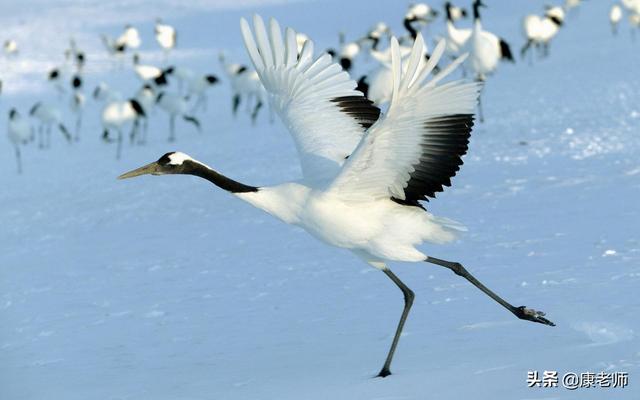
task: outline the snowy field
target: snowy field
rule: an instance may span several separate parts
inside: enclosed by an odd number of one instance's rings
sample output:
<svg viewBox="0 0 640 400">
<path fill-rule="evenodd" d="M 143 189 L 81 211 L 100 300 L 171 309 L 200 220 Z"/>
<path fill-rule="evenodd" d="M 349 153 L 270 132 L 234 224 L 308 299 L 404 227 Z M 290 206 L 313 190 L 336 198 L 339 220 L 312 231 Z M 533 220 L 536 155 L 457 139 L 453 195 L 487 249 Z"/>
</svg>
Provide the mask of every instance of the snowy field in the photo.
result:
<svg viewBox="0 0 640 400">
<path fill-rule="evenodd" d="M 231 177 L 250 184 L 267 185 L 297 178 L 300 173 L 294 148 L 285 128 L 262 113 L 255 128 L 244 111 L 233 120 L 228 81 L 211 89 L 208 112 L 201 114 L 202 134 L 179 120 L 177 143 L 167 143 L 168 118 L 160 110 L 153 113 L 147 146 L 125 146 L 122 160 L 115 161 L 115 148 L 100 141 L 99 105 L 89 98 L 80 142 L 69 145 L 54 131 L 52 150 L 43 151 L 32 145 L 24 150 L 24 174 L 16 175 L 13 149 L 4 134 L 0 142 L 0 370 L 0 400 L 377 399 L 640 399 L 640 208 L 640 79 L 640 40 L 634 42 L 626 23 L 614 38 L 607 19 L 611 1 L 590 0 L 569 16 L 547 59 L 502 66 L 483 91 L 486 122 L 475 127 L 465 164 L 451 187 L 426 206 L 431 212 L 463 222 L 470 231 L 452 246 L 422 246 L 427 255 L 461 262 L 476 276 L 510 302 L 545 311 L 556 328 L 517 320 L 470 284 L 446 270 L 429 264 L 391 264 L 392 269 L 417 293 L 389 378 L 374 378 L 386 355 L 402 306 L 402 295 L 385 276 L 344 251 L 326 247 L 299 229 L 285 225 L 196 177 L 169 177 L 116 181 L 116 176 L 173 150 L 185 151 Z M 311 35 L 321 48 L 335 46 L 339 29 L 353 40 L 379 20 L 387 20 L 399 32 L 406 4 L 394 1 L 214 1 L 128 0 L 113 2 L 69 0 L 2 1 L 0 39 L 16 38 L 23 50 L 15 59 L 0 58 L 0 77 L 4 82 L 0 103 L 3 127 L 11 106 L 25 114 L 38 98 L 61 101 L 45 80 L 47 70 L 60 63 L 70 35 L 87 53 L 87 89 L 104 80 L 125 93 L 133 93 L 136 80 L 131 69 L 113 67 L 100 43 L 99 33 L 118 35 L 125 23 L 136 24 L 143 37 L 142 53 L 150 63 L 163 60 L 153 40 L 153 23 L 158 15 L 179 29 L 179 47 L 169 62 L 223 76 L 216 57 L 223 48 L 230 59 L 248 63 L 239 32 L 238 19 L 256 11 Z M 528 370 L 568 372 L 629 372 L 627 388 L 527 388 Z M 489 1 L 483 16 L 484 26 L 509 40 L 516 54 L 523 43 L 519 23 L 525 14 L 541 10 L 545 1 Z M 441 22 L 425 30 L 428 41 L 443 30 Z M 374 66 L 356 61 L 356 77 Z"/>
</svg>

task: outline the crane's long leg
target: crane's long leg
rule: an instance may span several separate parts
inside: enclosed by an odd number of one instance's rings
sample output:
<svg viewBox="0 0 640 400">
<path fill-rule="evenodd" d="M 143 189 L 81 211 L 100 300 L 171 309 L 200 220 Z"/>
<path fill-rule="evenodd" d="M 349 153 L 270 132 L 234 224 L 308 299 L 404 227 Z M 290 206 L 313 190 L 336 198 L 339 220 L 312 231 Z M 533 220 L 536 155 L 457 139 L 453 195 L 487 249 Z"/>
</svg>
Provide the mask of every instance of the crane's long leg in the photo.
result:
<svg viewBox="0 0 640 400">
<path fill-rule="evenodd" d="M 79 112 L 77 118 L 76 117 L 75 134 L 75 140 L 77 143 L 80 139 L 80 133 L 82 122 L 82 112 Z"/>
<path fill-rule="evenodd" d="M 170 122 L 170 133 L 168 141 L 170 142 L 174 142 L 175 140 L 175 114 L 171 114 L 170 117 L 169 124 Z"/>
<path fill-rule="evenodd" d="M 235 117 L 237 115 L 237 111 L 241 101 L 241 96 L 238 94 L 234 94 L 232 101 L 232 115 Z"/>
<path fill-rule="evenodd" d="M 118 127 L 117 132 L 118 133 L 117 140 L 116 159 L 119 160 L 121 156 L 122 148 L 123 136 L 122 129 Z"/>
<path fill-rule="evenodd" d="M 22 172 L 22 167 L 21 154 L 20 150 L 19 145 L 16 145 L 15 148 L 15 152 L 17 161 L 18 173 L 21 174 Z"/>
<path fill-rule="evenodd" d="M 51 128 L 52 130 L 51 124 L 47 124 L 45 132 L 46 132 L 45 139 L 46 137 L 46 148 L 51 148 Z"/>
<path fill-rule="evenodd" d="M 43 126 L 41 123 L 38 127 L 38 147 L 39 149 L 43 149 L 44 147 L 44 133 Z"/>
<path fill-rule="evenodd" d="M 390 349 L 384 364 L 377 376 L 380 377 L 385 377 L 391 375 L 390 368 L 391 363 L 398 343 L 406 320 L 412 305 L 415 296 L 413 291 L 406 286 L 390 269 L 384 269 L 383 271 L 400 289 L 403 293 L 405 302 L 403 311 Z"/>
<path fill-rule="evenodd" d="M 449 269 L 459 276 L 463 277 L 494 300 L 512 313 L 520 319 L 527 320 L 534 322 L 541 323 L 546 325 L 555 326 L 555 324 L 544 317 L 545 313 L 527 308 L 524 306 L 516 307 L 507 302 L 495 293 L 486 287 L 464 268 L 462 264 L 455 262 L 451 262 L 431 257 L 427 257 L 426 261 Z"/>
<path fill-rule="evenodd" d="M 484 81 L 483 77 L 480 76 L 476 78 L 476 82 L 483 84 L 482 89 L 481 89 L 479 94 L 478 95 L 478 117 L 480 122 L 484 124 L 484 115 L 482 105 L 481 96 L 482 98 L 482 93 L 484 90 Z"/>
<path fill-rule="evenodd" d="M 252 125 L 255 125 L 258 114 L 260 109 L 263 105 L 262 101 L 259 99 L 257 99 L 257 102 L 253 111 L 251 114 L 251 117 Z"/>
</svg>

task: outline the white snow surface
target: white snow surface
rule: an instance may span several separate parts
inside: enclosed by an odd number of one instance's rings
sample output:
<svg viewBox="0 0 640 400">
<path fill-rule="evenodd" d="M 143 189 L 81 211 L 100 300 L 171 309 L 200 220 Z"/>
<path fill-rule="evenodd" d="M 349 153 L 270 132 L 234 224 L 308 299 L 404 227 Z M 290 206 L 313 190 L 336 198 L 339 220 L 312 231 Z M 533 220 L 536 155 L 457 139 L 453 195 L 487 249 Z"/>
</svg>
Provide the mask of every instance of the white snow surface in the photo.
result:
<svg viewBox="0 0 640 400">
<path fill-rule="evenodd" d="M 470 230 L 451 246 L 421 246 L 425 254 L 463 263 L 476 277 L 513 304 L 544 310 L 556 328 L 518 320 L 461 278 L 435 265 L 391 263 L 391 268 L 417 295 L 388 379 L 374 378 L 383 362 L 402 308 L 402 294 L 386 276 L 343 250 L 326 247 L 296 227 L 287 226 L 196 177 L 172 176 L 115 180 L 119 174 L 153 161 L 169 151 L 183 151 L 237 180 L 258 186 L 298 179 L 300 171 L 291 139 L 278 121 L 271 125 L 265 109 L 253 128 L 243 107 L 234 121 L 228 81 L 209 90 L 209 109 L 200 115 L 202 134 L 179 119 L 177 143 L 167 143 L 168 119 L 162 112 L 152 113 L 147 146 L 124 146 L 122 159 L 116 162 L 114 145 L 101 142 L 100 105 L 90 98 L 86 106 L 81 142 L 68 145 L 54 130 L 52 150 L 39 150 L 33 144 L 23 150 L 24 174 L 16 175 L 13 149 L 5 134 L 0 141 L 0 341 L 0 400 L 79 399 L 204 399 L 636 399 L 640 398 L 639 286 L 640 282 L 640 93 L 638 44 L 623 25 L 617 37 L 611 35 L 608 18 L 611 1 L 590 1 L 568 15 L 547 59 L 503 65 L 488 81 L 483 94 L 486 122 L 475 127 L 466 161 L 452 186 L 427 205 L 429 212 L 461 222 Z M 198 1 L 191 8 L 178 1 L 26 1 L 2 3 L 0 39 L 15 37 L 21 50 L 17 58 L 0 57 L 0 77 L 4 82 L 0 110 L 5 128 L 9 108 L 16 106 L 23 116 L 38 99 L 68 104 L 44 81 L 47 69 L 62 62 L 62 53 L 71 35 L 87 53 L 87 90 L 103 80 L 129 97 L 139 88 L 133 72 L 110 62 L 100 44 L 99 33 L 116 36 L 128 22 L 141 31 L 143 59 L 160 64 L 163 56 L 152 39 L 155 16 L 178 28 L 178 48 L 168 62 L 224 77 L 216 56 L 224 48 L 230 61 L 248 63 L 240 36 L 239 18 L 257 11 L 311 36 L 319 48 L 336 47 L 339 29 L 352 40 L 382 19 L 399 33 L 405 5 L 395 1 Z M 591 389 L 527 388 L 526 379 L 529 370 L 568 372 L 628 371 L 628 388 Z M 491 1 L 482 26 L 509 40 L 516 55 L 521 45 L 520 18 L 543 6 L 534 2 Z M 428 42 L 445 28 L 441 22 L 425 29 Z M 355 78 L 374 67 L 357 58 Z M 74 117 L 65 111 L 65 123 L 73 127 Z"/>
</svg>

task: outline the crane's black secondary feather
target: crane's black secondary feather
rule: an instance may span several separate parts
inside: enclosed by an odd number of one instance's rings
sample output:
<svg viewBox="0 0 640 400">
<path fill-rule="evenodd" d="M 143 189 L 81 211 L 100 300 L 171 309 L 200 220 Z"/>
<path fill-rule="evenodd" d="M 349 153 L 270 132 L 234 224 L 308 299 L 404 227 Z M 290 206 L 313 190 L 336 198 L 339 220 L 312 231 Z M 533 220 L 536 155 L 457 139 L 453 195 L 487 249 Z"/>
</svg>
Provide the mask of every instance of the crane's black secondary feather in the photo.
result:
<svg viewBox="0 0 640 400">
<path fill-rule="evenodd" d="M 418 201 L 428 201 L 428 197 L 435 198 L 436 193 L 444 190 L 444 186 L 450 186 L 452 177 L 456 174 L 463 162 L 461 158 L 467 152 L 470 135 L 473 125 L 473 114 L 454 114 L 430 118 L 423 123 L 424 133 L 420 144 L 422 151 L 419 162 L 413 166 L 415 170 L 411 174 L 404 191 L 405 199 L 390 198 L 400 204 L 424 208 Z"/>
<path fill-rule="evenodd" d="M 505 40 L 501 39 L 500 39 L 499 43 L 500 45 L 501 59 L 509 61 L 513 63 L 515 62 L 515 60 L 513 56 L 509 45 Z"/>
<path fill-rule="evenodd" d="M 363 128 L 367 129 L 373 125 L 379 118 L 380 114 L 380 109 L 374 105 L 372 101 L 363 96 L 342 96 L 330 100 L 338 105 L 341 111 L 354 118 Z"/>
</svg>

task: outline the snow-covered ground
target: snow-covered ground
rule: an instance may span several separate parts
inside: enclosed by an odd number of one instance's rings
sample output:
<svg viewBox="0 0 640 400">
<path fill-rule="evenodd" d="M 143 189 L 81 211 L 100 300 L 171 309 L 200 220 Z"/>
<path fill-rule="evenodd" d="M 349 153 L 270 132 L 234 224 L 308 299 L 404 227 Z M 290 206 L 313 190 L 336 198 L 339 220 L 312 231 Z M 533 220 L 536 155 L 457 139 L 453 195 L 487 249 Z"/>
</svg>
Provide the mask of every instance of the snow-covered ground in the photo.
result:
<svg viewBox="0 0 640 400">
<path fill-rule="evenodd" d="M 241 181 L 262 186 L 296 178 L 299 174 L 294 148 L 281 123 L 269 124 L 265 113 L 254 128 L 244 114 L 232 120 L 227 82 L 212 89 L 201 135 L 178 121 L 178 143 L 166 143 L 168 119 L 159 110 L 153 115 L 148 146 L 125 146 L 123 159 L 116 162 L 113 147 L 100 142 L 99 105 L 89 99 L 81 142 L 69 146 L 56 135 L 50 152 L 31 146 L 24 151 L 25 174 L 17 176 L 10 142 L 0 139 L 0 204 L 0 399 L 380 399 L 640 399 L 640 298 L 637 294 L 640 281 L 640 119 L 639 42 L 633 42 L 626 26 L 613 38 L 607 19 L 610 1 L 588 1 L 568 19 L 547 60 L 503 66 L 484 91 L 486 123 L 477 125 L 466 162 L 451 188 L 427 205 L 431 212 L 463 222 L 470 231 L 452 246 L 423 246 L 433 256 L 463 262 L 472 273 L 512 303 L 546 311 L 556 328 L 519 321 L 453 273 L 428 264 L 396 264 L 391 267 L 418 295 L 388 379 L 374 379 L 385 357 L 402 307 L 402 295 L 387 278 L 344 251 L 326 247 L 298 229 L 283 224 L 197 178 L 169 177 L 116 181 L 116 175 L 153 160 L 170 150 L 182 150 Z M 100 45 L 98 33 L 117 34 L 128 21 L 136 24 L 143 34 L 143 55 L 160 63 L 161 57 L 152 42 L 152 24 L 158 15 L 179 28 L 180 47 L 170 61 L 221 75 L 216 53 L 224 48 L 230 58 L 246 62 L 238 27 L 239 17 L 258 11 L 308 34 L 323 46 L 335 46 L 339 29 L 352 39 L 380 19 L 391 21 L 398 32 L 405 5 L 395 1 L 380 2 L 332 0 L 303 2 L 199 1 L 189 8 L 180 1 L 25 1 L 2 4 L 0 39 L 16 36 L 23 51 L 16 59 L 0 58 L 0 79 L 5 80 L 0 109 L 5 119 L 9 108 L 16 105 L 24 115 L 37 98 L 58 99 L 43 79 L 48 68 L 60 63 L 68 37 L 73 35 L 88 54 L 88 88 L 103 79 L 128 94 L 135 80 L 130 70 L 113 68 Z M 527 388 L 529 370 L 568 372 L 629 372 L 628 388 Z M 520 18 L 542 6 L 536 2 L 489 1 L 483 25 L 511 41 L 515 53 L 521 45 Z M 441 32 L 440 24 L 426 30 L 428 38 Z"/>
</svg>

